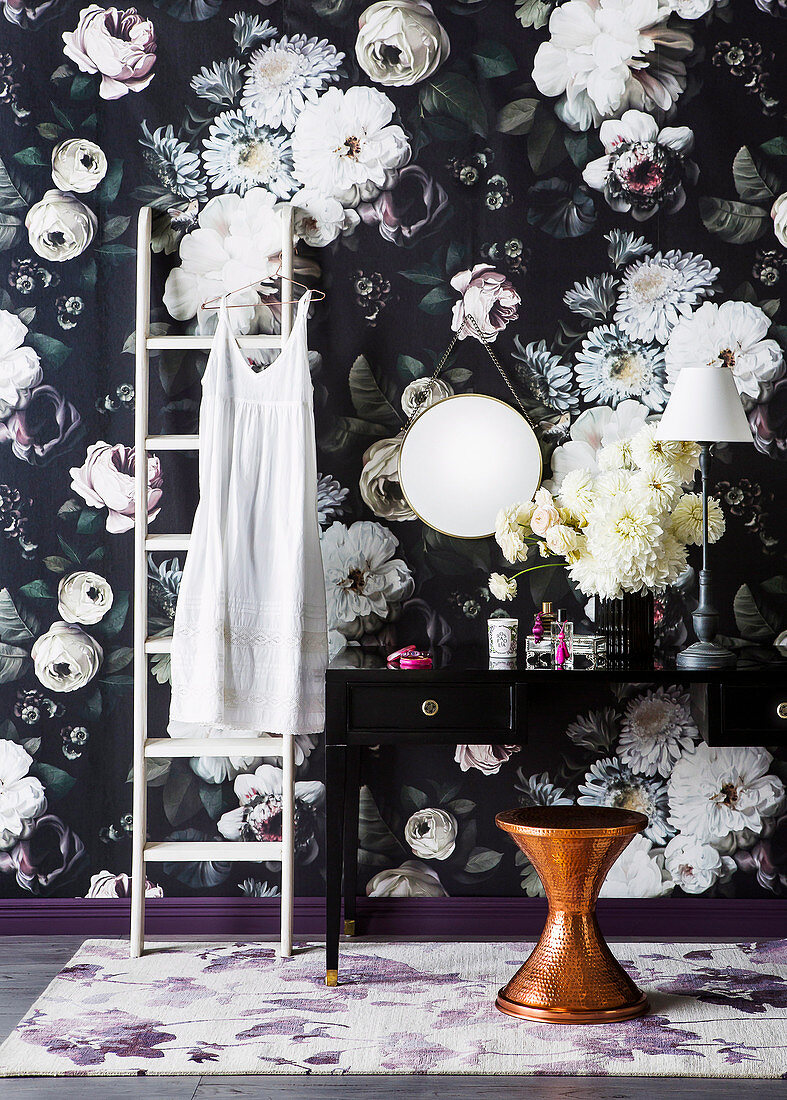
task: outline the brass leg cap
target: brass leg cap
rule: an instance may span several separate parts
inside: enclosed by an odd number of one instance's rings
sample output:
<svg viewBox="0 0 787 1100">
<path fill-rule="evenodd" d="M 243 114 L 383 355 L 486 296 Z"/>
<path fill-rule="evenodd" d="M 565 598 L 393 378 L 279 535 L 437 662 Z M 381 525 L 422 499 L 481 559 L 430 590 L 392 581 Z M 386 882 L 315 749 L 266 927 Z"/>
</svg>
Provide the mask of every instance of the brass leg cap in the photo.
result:
<svg viewBox="0 0 787 1100">
<path fill-rule="evenodd" d="M 346 919 L 344 922 L 344 934 L 347 936 L 355 936 L 356 928 L 356 923 L 355 919 Z"/>
<path fill-rule="evenodd" d="M 325 983 L 329 987 L 334 987 L 338 986 L 338 969 L 327 969 Z"/>
</svg>

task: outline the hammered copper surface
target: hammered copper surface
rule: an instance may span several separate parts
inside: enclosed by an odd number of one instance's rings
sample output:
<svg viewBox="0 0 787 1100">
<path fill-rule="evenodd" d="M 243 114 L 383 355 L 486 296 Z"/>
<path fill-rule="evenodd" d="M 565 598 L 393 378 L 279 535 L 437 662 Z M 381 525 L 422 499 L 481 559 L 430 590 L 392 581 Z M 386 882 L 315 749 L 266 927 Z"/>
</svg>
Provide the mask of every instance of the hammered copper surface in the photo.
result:
<svg viewBox="0 0 787 1100">
<path fill-rule="evenodd" d="M 602 936 L 595 915 L 595 903 L 607 872 L 634 835 L 648 826 L 645 815 L 636 812 L 604 807 L 563 806 L 559 807 L 530 807 L 498 813 L 496 825 L 511 835 L 538 872 L 545 889 L 549 905 L 547 921 L 535 950 L 499 994 L 495 1005 L 506 1014 L 556 1022 L 599 1022 L 623 1019 L 642 1014 L 648 1007 L 644 996 L 617 962 Z"/>
</svg>

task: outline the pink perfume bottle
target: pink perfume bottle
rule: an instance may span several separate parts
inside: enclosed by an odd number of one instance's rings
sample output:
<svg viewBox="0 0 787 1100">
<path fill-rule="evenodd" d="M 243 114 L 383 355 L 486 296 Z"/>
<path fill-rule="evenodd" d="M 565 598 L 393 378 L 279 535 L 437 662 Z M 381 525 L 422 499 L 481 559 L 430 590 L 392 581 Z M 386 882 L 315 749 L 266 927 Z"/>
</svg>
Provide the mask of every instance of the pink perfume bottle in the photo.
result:
<svg viewBox="0 0 787 1100">
<path fill-rule="evenodd" d="M 573 668 L 573 622 L 565 619 L 563 610 L 559 610 L 557 620 L 551 624 L 551 636 L 554 667 L 559 670 L 569 669 Z"/>
</svg>

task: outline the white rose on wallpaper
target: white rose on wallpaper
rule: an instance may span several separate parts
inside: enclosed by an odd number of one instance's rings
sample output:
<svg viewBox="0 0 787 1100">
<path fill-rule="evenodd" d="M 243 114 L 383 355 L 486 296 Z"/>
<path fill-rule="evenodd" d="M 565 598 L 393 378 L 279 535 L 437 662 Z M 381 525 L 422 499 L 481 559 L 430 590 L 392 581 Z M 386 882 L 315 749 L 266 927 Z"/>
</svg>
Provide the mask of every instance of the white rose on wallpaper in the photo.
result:
<svg viewBox="0 0 787 1100">
<path fill-rule="evenodd" d="M 412 595 L 414 583 L 411 571 L 402 559 L 393 556 L 400 541 L 385 526 L 372 521 L 358 521 L 348 527 L 336 520 L 323 534 L 321 544 L 325 575 L 328 625 L 329 630 L 339 630 L 346 638 L 355 639 L 377 630 L 397 611 L 402 601 Z"/>
<path fill-rule="evenodd" d="M 497 774 L 504 763 L 508 761 L 513 753 L 520 748 L 516 745 L 457 745 L 454 759 L 459 765 L 461 771 L 466 772 L 472 768 L 486 775 Z"/>
<path fill-rule="evenodd" d="M 100 621 L 113 605 L 113 591 L 106 579 L 93 572 L 87 571 L 77 571 L 62 578 L 58 586 L 58 612 L 65 622 L 91 625 Z"/>
<path fill-rule="evenodd" d="M 655 850 L 651 842 L 642 833 L 634 836 L 622 853 L 617 859 L 608 873 L 599 893 L 599 898 L 636 898 L 659 897 L 671 893 L 674 884 L 665 866 L 663 850 Z"/>
<path fill-rule="evenodd" d="M 667 844 L 664 854 L 666 868 L 676 885 L 688 894 L 697 894 L 705 892 L 717 883 L 723 883 L 731 877 L 736 868 L 735 860 L 729 856 L 721 854 L 715 847 L 699 840 L 696 836 L 680 833 Z"/>
<path fill-rule="evenodd" d="M 253 53 L 249 59 L 241 102 L 245 111 L 259 123 L 267 127 L 293 130 L 298 116 L 306 104 L 315 102 L 319 94 L 330 84 L 338 80 L 338 70 L 345 56 L 324 39 L 310 38 L 303 34 L 295 34 L 267 43 Z"/>
<path fill-rule="evenodd" d="M 456 820 L 451 813 L 440 808 L 426 808 L 413 813 L 406 823 L 404 833 L 406 841 L 415 855 L 423 859 L 445 860 L 454 852 L 458 828 Z"/>
<path fill-rule="evenodd" d="M 24 407 L 28 403 L 32 390 L 42 382 L 43 375 L 38 354 L 33 348 L 22 346 L 28 330 L 26 325 L 16 315 L 5 309 L 0 309 L 0 420 L 5 420 L 16 410 Z"/>
<path fill-rule="evenodd" d="M 680 370 L 694 366 L 715 366 L 731 368 L 745 408 L 750 409 L 756 404 L 766 402 L 773 393 L 774 383 L 785 374 L 783 352 L 776 340 L 766 338 L 772 322 L 763 310 L 749 302 L 728 301 L 720 304 L 705 302 L 690 315 L 681 319 L 673 329 L 666 347 L 666 359 L 669 381 L 673 384 Z"/>
<path fill-rule="evenodd" d="M 48 805 L 44 788 L 39 779 L 28 774 L 33 758 L 20 744 L 5 739 L 0 741 L 0 850 L 8 851 L 20 840 L 32 832 L 36 819 L 44 813 Z"/>
<path fill-rule="evenodd" d="M 275 198 L 266 188 L 249 189 L 243 196 L 234 193 L 215 196 L 199 212 L 197 228 L 183 237 L 180 246 L 181 265 L 170 272 L 166 281 L 163 298 L 166 309 L 174 319 L 185 321 L 197 317 L 197 332 L 209 332 L 215 329 L 219 303 L 209 310 L 201 310 L 202 302 L 257 280 L 271 280 L 269 293 L 279 296 L 272 280 L 280 262 L 281 242 L 280 222 Z M 263 304 L 260 288 L 253 286 L 233 294 L 233 328 L 240 333 L 247 333 L 256 321 L 262 323 L 266 331 L 273 331 L 273 312 Z"/>
<path fill-rule="evenodd" d="M 383 93 L 375 89 L 357 86 L 343 91 L 331 87 L 314 103 L 305 106 L 296 123 L 292 140 L 296 176 L 305 187 L 336 197 L 346 206 L 356 206 L 362 201 L 371 201 L 384 189 L 389 189 L 394 185 L 397 170 L 409 161 L 411 149 L 405 130 L 391 122 L 395 109 L 393 102 Z"/>
<path fill-rule="evenodd" d="M 133 528 L 135 513 L 135 477 L 136 457 L 134 448 L 119 444 L 111 445 L 101 440 L 88 447 L 84 465 L 70 469 L 71 486 L 92 508 L 107 508 L 106 530 L 113 534 L 126 532 Z M 158 457 L 147 453 L 148 479 L 148 522 L 152 522 L 158 514 L 163 493 L 163 478 Z"/>
<path fill-rule="evenodd" d="M 499 601 L 506 602 L 515 598 L 518 590 L 517 580 L 496 572 L 492 572 L 488 578 L 488 587 L 492 596 Z"/>
<path fill-rule="evenodd" d="M 81 255 L 91 243 L 96 233 L 98 222 L 95 213 L 71 193 L 52 189 L 28 210 L 25 220 L 30 246 L 37 255 L 51 262 L 64 262 Z"/>
<path fill-rule="evenodd" d="M 50 690 L 60 692 L 75 691 L 89 683 L 97 673 L 103 659 L 103 649 L 95 639 L 77 626 L 61 621 L 52 624 L 49 630 L 35 641 L 31 651 L 36 675 L 41 683 Z"/>
<path fill-rule="evenodd" d="M 460 293 L 461 298 L 453 307 L 451 326 L 460 340 L 470 336 L 479 339 L 479 334 L 489 342 L 493 342 L 499 333 L 510 323 L 518 319 L 518 309 L 521 302 L 520 296 L 509 279 L 488 264 L 477 264 L 471 269 L 459 272 L 450 279 L 451 286 Z"/>
<path fill-rule="evenodd" d="M 406 385 L 401 400 L 401 406 L 408 419 L 416 414 L 424 411 L 432 405 L 453 395 L 454 391 L 449 383 L 439 378 L 431 378 L 426 377 L 415 379 Z"/>
<path fill-rule="evenodd" d="M 413 85 L 426 79 L 434 73 L 450 54 L 450 42 L 447 33 L 436 17 L 432 5 L 424 0 L 380 0 L 364 10 L 359 17 L 359 30 L 355 50 L 359 65 L 374 82 L 389 86 Z"/>
<path fill-rule="evenodd" d="M 92 4 L 81 10 L 78 24 L 74 32 L 63 32 L 64 54 L 78 65 L 81 72 L 101 75 L 99 93 L 102 98 L 112 100 L 123 97 L 131 91 L 140 92 L 151 83 L 156 56 L 156 37 L 153 23 L 138 14 L 135 8 L 122 9 L 114 7 L 105 8 L 97 4 Z"/>
<path fill-rule="evenodd" d="M 787 248 L 787 191 L 776 198 L 771 209 L 771 215 L 774 225 L 774 232 L 779 243 Z"/>
<path fill-rule="evenodd" d="M 539 46 L 535 56 L 532 77 L 540 92 L 551 97 L 560 97 L 555 113 L 573 130 L 585 130 L 597 126 L 604 119 L 617 117 L 629 107 L 647 111 L 670 110 L 686 87 L 686 67 L 683 59 L 693 51 L 693 40 L 688 33 L 666 27 L 672 11 L 670 6 L 655 0 L 570 0 L 553 11 L 549 21 L 550 39 Z"/>
<path fill-rule="evenodd" d="M 114 874 L 107 870 L 102 870 L 91 876 L 89 889 L 85 897 L 89 899 L 118 898 L 130 897 L 131 891 L 130 876 L 124 873 Z M 164 896 L 163 889 L 146 879 L 144 892 L 145 898 L 160 898 Z"/>
<path fill-rule="evenodd" d="M 703 742 L 692 753 L 685 753 L 675 765 L 669 779 L 670 824 L 679 832 L 695 836 L 701 843 L 708 843 L 731 855 L 739 844 L 748 844 L 763 833 L 784 805 L 785 788 L 781 778 L 768 772 L 774 758 L 765 748 L 712 747 Z"/>
<path fill-rule="evenodd" d="M 402 434 L 392 438 L 380 440 L 367 449 L 363 456 L 363 466 L 359 483 L 361 497 L 375 515 L 390 521 L 401 521 L 414 520 L 416 516 L 407 503 L 402 493 L 399 480 L 398 463 L 402 440 Z"/>
<path fill-rule="evenodd" d="M 106 156 L 100 146 L 93 142 L 83 138 L 69 138 L 56 145 L 52 152 L 52 178 L 55 185 L 59 190 L 81 193 L 88 193 L 93 191 L 105 177 L 108 165 Z"/>
<path fill-rule="evenodd" d="M 401 866 L 379 872 L 370 879 L 366 887 L 366 894 L 371 897 L 447 897 L 448 893 L 443 886 L 436 871 L 432 868 L 416 860 L 404 861 Z"/>
<path fill-rule="evenodd" d="M 354 209 L 346 208 L 334 197 L 313 189 L 303 188 L 292 197 L 291 204 L 295 208 L 294 219 L 294 235 L 312 247 L 324 247 L 341 235 L 345 236 L 353 232 L 360 222 L 360 217 Z"/>
</svg>

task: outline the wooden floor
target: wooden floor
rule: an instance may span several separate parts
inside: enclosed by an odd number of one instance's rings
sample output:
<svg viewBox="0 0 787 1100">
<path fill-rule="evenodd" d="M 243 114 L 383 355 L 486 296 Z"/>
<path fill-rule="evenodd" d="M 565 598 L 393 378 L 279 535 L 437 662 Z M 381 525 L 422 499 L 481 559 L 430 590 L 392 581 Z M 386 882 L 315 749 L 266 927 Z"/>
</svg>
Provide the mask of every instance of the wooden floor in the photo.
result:
<svg viewBox="0 0 787 1100">
<path fill-rule="evenodd" d="M 206 1075 L 199 1077 L 162 1077 L 30 1078 L 0 1079 L 1 1100 L 213 1100 L 346 1100 L 455 1100 L 656 1100 L 664 1096 L 678 1100 L 787 1100 L 787 1081 L 752 1081 L 648 1078 L 486 1077 L 316 1077 L 312 1078 L 275 1076 L 229 1077 Z M 10 937 L 0 940 L 0 1041 L 9 1033 L 43 989 L 80 946 L 81 938 L 61 937 L 42 941 L 32 937 Z"/>
</svg>

